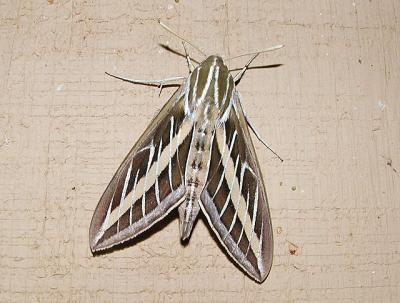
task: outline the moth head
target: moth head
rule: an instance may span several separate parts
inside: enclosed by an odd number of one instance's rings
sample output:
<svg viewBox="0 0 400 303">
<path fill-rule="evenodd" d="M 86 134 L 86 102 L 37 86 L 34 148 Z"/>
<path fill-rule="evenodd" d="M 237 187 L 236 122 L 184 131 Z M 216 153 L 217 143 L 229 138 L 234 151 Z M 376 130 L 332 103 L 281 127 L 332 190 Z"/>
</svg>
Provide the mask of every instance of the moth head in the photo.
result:
<svg viewBox="0 0 400 303">
<path fill-rule="evenodd" d="M 223 60 L 220 56 L 216 55 L 210 55 L 199 65 L 203 68 L 211 69 L 209 68 L 216 66 L 217 66 L 220 68 L 227 69 L 226 65 L 224 64 Z"/>
</svg>

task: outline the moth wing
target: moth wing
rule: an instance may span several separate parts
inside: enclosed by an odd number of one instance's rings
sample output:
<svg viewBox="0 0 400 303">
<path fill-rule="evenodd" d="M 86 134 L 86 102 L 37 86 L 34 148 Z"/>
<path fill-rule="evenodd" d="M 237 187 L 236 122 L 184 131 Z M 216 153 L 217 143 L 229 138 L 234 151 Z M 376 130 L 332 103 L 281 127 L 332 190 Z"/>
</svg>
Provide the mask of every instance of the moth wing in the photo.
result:
<svg viewBox="0 0 400 303">
<path fill-rule="evenodd" d="M 226 122 L 216 129 L 211 154 L 210 170 L 207 180 L 206 186 L 201 195 L 201 205 L 210 225 L 226 250 L 235 261 L 252 277 L 259 282 L 265 280 L 272 266 L 273 248 L 273 237 L 269 210 L 266 192 L 255 151 L 240 102 L 239 98 L 236 94 L 234 102 Z"/>
<path fill-rule="evenodd" d="M 154 119 L 123 161 L 103 194 L 97 206 L 92 219 L 89 234 L 90 247 L 93 252 L 109 248 L 132 238 L 146 230 L 164 217 L 175 207 L 180 203 L 185 191 L 183 181 L 185 160 L 188 154 L 191 139 L 192 123 L 184 116 L 184 95 L 181 87 L 170 99 Z"/>
</svg>

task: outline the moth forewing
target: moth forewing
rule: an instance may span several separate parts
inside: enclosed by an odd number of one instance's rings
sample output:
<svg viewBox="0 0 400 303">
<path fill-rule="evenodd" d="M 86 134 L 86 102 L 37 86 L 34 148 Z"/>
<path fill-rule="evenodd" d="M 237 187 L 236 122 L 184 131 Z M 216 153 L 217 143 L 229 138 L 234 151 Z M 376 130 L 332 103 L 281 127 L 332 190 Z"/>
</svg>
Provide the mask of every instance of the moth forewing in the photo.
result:
<svg viewBox="0 0 400 303">
<path fill-rule="evenodd" d="M 192 130 L 192 122 L 185 120 L 183 113 L 183 87 L 180 87 L 165 105 L 153 120 L 123 161 L 102 196 L 93 215 L 89 231 L 90 247 L 93 252 L 111 247 L 130 239 L 147 229 L 167 215 L 168 211 L 175 206 L 184 195 L 182 180 L 180 162 L 184 162 L 184 158 L 188 151 L 190 134 Z M 176 166 L 174 174 L 170 176 L 168 167 L 172 165 Z M 147 211 L 150 207 L 154 207 L 153 212 L 149 216 Z M 171 123 L 171 117 L 175 121 L 173 129 Z M 171 181 L 175 185 L 171 190 Z"/>
<path fill-rule="evenodd" d="M 260 254 L 258 257 L 259 267 L 262 268 L 262 273 L 260 282 L 264 280 L 268 275 L 271 269 L 273 260 L 273 233 L 270 213 L 265 185 L 258 159 L 255 150 L 246 121 L 245 115 L 242 107 L 240 95 L 237 92 L 236 97 L 236 101 L 234 104 L 234 108 L 237 115 L 242 126 L 244 140 L 244 144 L 247 148 L 249 152 L 249 164 L 255 175 L 258 183 L 259 192 L 258 192 L 260 212 L 258 213 L 262 214 L 261 227 L 260 225 L 260 221 L 254 221 L 257 226 L 255 226 L 255 232 L 259 231 Z"/>
<path fill-rule="evenodd" d="M 269 273 L 272 263 L 273 244 L 272 239 L 272 231 L 265 188 L 253 145 L 243 113 L 238 95 L 235 91 L 231 100 L 232 104 L 227 121 L 216 132 L 216 136 L 211 163 L 210 177 L 201 197 L 201 206 L 213 230 L 231 257 L 252 277 L 259 282 L 263 281 Z"/>
</svg>

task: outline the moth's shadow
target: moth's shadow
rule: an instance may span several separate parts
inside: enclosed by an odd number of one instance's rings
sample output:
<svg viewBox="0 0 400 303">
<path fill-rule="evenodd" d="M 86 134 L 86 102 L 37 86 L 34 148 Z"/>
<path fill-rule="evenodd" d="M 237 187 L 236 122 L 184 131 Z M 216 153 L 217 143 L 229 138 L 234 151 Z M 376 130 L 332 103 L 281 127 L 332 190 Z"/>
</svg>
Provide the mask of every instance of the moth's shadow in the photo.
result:
<svg viewBox="0 0 400 303">
<path fill-rule="evenodd" d="M 167 51 L 172 53 L 178 56 L 182 57 L 186 59 L 186 55 L 185 54 L 181 52 L 176 50 L 165 44 L 159 43 L 159 46 L 166 50 Z M 200 62 L 195 59 L 191 56 L 190 57 L 191 61 L 197 64 L 200 64 Z"/>
<path fill-rule="evenodd" d="M 284 64 L 272 64 L 268 65 L 260 65 L 252 66 L 248 67 L 248 70 L 259 69 L 263 69 L 276 68 L 281 66 Z M 230 72 L 235 71 L 239 71 L 243 68 L 241 67 L 239 68 L 234 68 L 229 70 Z"/>
</svg>

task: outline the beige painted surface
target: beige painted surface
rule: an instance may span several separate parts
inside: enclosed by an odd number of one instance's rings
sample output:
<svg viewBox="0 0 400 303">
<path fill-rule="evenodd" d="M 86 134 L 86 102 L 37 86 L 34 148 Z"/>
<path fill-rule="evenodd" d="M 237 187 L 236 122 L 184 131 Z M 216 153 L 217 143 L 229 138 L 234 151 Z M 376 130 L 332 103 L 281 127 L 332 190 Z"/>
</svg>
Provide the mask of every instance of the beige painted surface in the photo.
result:
<svg viewBox="0 0 400 303">
<path fill-rule="evenodd" d="M 400 292 L 400 4 L 398 0 L 230 1 L 13 1 L 0 1 L 0 302 L 388 302 L 399 302 Z M 157 89 L 131 85 L 105 76 L 104 71 L 145 79 L 156 79 L 187 74 L 186 60 L 158 46 L 160 42 L 181 51 L 181 43 L 157 25 L 158 17 L 210 54 L 219 53 L 227 57 L 284 43 L 285 49 L 258 58 L 254 65 L 284 64 L 278 68 L 254 69 L 248 72 L 239 87 L 249 116 L 262 135 L 286 161 L 282 164 L 259 143 L 255 143 L 268 191 L 275 236 L 274 266 L 268 279 L 261 285 L 255 283 L 235 267 L 211 236 L 203 218 L 196 224 L 189 246 L 180 245 L 176 215 L 133 246 L 92 258 L 88 244 L 88 231 L 92 213 L 102 193 L 122 159 L 174 89 L 164 89 L 159 99 Z M 247 57 L 229 62 L 230 67 L 243 66 Z M 202 57 L 192 49 L 194 58 Z"/>
</svg>

